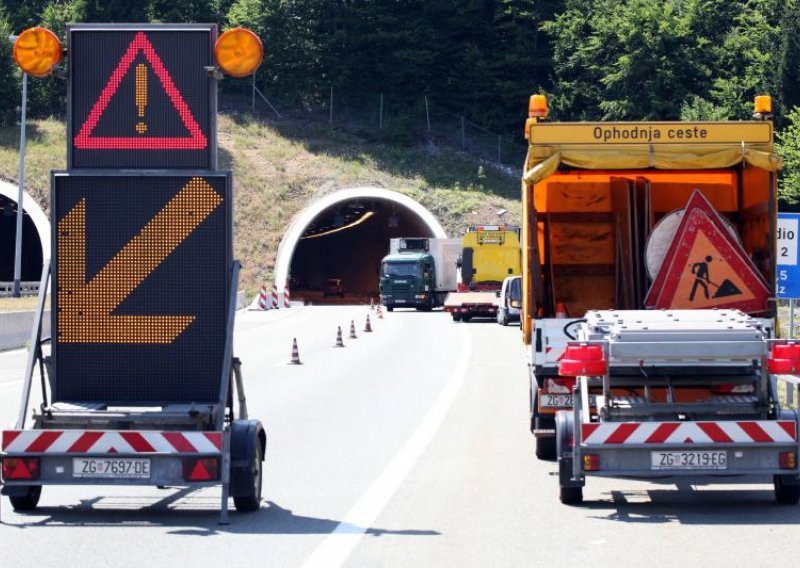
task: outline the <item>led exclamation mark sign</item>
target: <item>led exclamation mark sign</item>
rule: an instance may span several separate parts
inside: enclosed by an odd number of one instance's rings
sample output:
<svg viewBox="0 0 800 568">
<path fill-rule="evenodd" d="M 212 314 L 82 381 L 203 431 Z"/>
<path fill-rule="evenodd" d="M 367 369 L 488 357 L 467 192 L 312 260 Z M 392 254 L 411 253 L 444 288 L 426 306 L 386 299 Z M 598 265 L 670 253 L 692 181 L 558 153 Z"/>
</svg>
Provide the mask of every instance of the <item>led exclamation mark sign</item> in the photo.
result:
<svg viewBox="0 0 800 568">
<path fill-rule="evenodd" d="M 135 81 L 135 102 L 137 109 L 137 115 L 140 120 L 135 127 L 137 133 L 142 134 L 147 131 L 147 125 L 143 120 L 147 104 L 147 66 L 143 63 L 139 63 L 136 68 Z"/>
</svg>

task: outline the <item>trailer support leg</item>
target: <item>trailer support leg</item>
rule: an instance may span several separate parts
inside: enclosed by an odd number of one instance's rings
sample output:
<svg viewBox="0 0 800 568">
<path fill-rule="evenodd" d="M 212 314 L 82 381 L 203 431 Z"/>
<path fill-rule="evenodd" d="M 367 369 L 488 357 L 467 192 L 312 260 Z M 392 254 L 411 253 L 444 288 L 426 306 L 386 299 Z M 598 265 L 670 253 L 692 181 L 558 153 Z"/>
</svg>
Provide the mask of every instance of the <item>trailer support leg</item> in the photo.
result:
<svg viewBox="0 0 800 568">
<path fill-rule="evenodd" d="M 229 503 L 230 477 L 230 426 L 226 426 L 223 432 L 223 445 L 221 471 L 222 491 L 220 515 L 218 525 L 229 525 L 228 507 Z"/>
</svg>

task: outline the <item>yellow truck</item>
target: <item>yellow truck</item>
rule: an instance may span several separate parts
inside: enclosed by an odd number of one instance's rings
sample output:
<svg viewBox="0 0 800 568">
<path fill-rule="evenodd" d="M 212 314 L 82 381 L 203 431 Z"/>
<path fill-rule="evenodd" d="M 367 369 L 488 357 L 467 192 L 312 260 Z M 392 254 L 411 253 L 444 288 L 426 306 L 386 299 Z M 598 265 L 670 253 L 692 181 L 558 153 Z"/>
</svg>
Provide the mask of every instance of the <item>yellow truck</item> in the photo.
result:
<svg viewBox="0 0 800 568">
<path fill-rule="evenodd" d="M 449 293 L 444 304 L 444 311 L 450 313 L 454 321 L 469 321 L 474 317 L 496 318 L 498 310 L 498 297 L 505 277 L 519 275 L 521 270 L 519 236 L 519 227 L 492 225 L 481 225 L 468 228 L 462 240 L 463 246 L 457 263 L 458 271 L 457 291 Z"/>
<path fill-rule="evenodd" d="M 572 409 L 576 378 L 560 373 L 559 366 L 569 342 L 575 340 L 589 310 L 643 310 L 654 307 L 683 309 L 733 307 L 759 318 L 768 335 L 775 329 L 775 306 L 765 298 L 775 296 L 776 173 L 781 164 L 773 152 L 773 130 L 767 98 L 759 98 L 753 121 L 705 122 L 546 122 L 546 98 L 533 96 L 525 132 L 529 143 L 522 182 L 523 221 L 521 234 L 523 297 L 521 329 L 528 356 L 530 383 L 530 428 L 536 439 L 536 455 L 544 460 L 556 458 L 556 412 Z M 733 254 L 705 252 L 713 244 L 680 249 L 674 236 L 692 196 L 705 210 L 718 240 L 720 224 L 727 229 L 730 248 L 742 253 L 737 265 L 728 259 Z M 591 408 L 597 403 L 599 388 L 583 393 Z M 668 263 L 674 264 L 668 278 L 659 278 L 658 273 Z M 738 291 L 742 303 L 729 304 Z"/>
</svg>

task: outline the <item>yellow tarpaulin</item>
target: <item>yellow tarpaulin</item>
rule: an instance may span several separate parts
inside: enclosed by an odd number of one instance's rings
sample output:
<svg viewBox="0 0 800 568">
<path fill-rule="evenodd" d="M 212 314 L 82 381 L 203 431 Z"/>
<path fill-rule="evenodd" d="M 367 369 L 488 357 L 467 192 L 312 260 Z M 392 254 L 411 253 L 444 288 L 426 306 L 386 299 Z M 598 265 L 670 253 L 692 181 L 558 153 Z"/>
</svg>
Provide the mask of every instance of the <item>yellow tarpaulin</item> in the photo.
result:
<svg viewBox="0 0 800 568">
<path fill-rule="evenodd" d="M 556 172 L 560 164 L 585 169 L 635 169 L 652 168 L 666 170 L 701 169 L 714 169 L 734 166 L 743 162 L 768 171 L 777 171 L 781 166 L 780 159 L 772 152 L 770 144 L 744 145 L 739 146 L 730 144 L 720 145 L 712 144 L 691 146 L 675 144 L 677 145 L 628 145 L 612 147 L 603 147 L 580 145 L 530 145 L 526 162 L 526 170 L 522 180 L 534 184 L 548 177 Z"/>
</svg>

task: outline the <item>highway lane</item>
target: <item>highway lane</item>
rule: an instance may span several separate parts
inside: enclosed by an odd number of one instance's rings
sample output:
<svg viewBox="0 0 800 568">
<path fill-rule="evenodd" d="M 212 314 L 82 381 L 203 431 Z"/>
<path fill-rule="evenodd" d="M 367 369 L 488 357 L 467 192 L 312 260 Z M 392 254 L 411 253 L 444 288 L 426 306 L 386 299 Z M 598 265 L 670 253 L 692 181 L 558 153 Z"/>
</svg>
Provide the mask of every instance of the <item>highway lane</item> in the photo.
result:
<svg viewBox="0 0 800 568">
<path fill-rule="evenodd" d="M 373 322 L 373 334 L 362 333 L 367 308 L 332 306 L 263 312 L 241 312 L 237 320 L 236 352 L 242 359 L 251 414 L 264 420 L 269 435 L 263 509 L 254 515 L 232 515 L 228 528 L 216 525 L 219 490 L 193 492 L 144 488 L 46 488 L 39 512 L 15 515 L 4 500 L 0 530 L 0 567 L 13 566 L 116 565 L 131 566 L 227 561 L 269 566 L 558 566 L 582 561 L 597 566 L 643 565 L 664 566 L 708 565 L 747 566 L 785 562 L 795 550 L 800 508 L 774 505 L 769 485 L 696 487 L 591 478 L 585 493 L 588 505 L 568 508 L 558 502 L 554 463 L 536 461 L 527 423 L 527 381 L 518 328 L 486 323 L 454 324 L 444 314 L 397 311 Z M 0 401 L 0 424 L 15 419 L 20 386 L 6 371 L 24 367 L 25 353 L 0 354 Z M 297 337 L 303 366 L 288 366 L 292 337 Z M 342 325 L 347 347 L 334 350 L 336 325 Z M 348 340 L 349 320 L 355 319 L 359 339 Z"/>
</svg>

